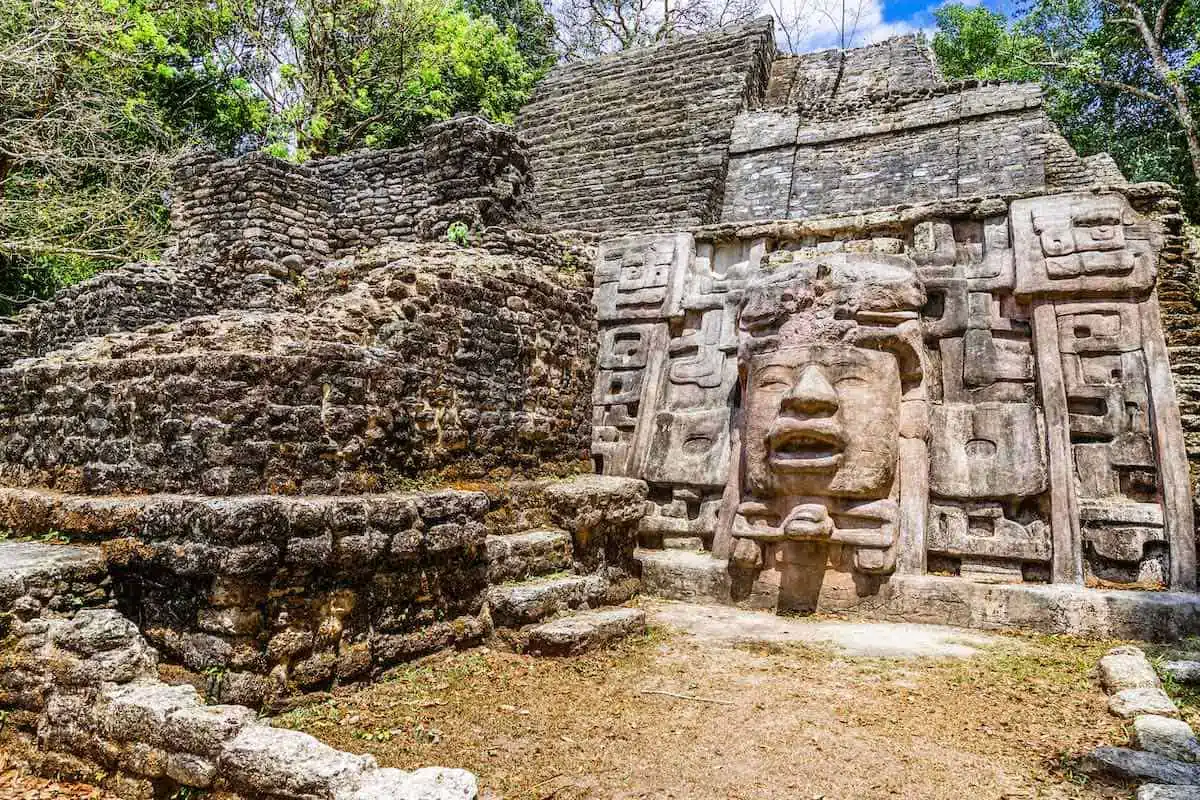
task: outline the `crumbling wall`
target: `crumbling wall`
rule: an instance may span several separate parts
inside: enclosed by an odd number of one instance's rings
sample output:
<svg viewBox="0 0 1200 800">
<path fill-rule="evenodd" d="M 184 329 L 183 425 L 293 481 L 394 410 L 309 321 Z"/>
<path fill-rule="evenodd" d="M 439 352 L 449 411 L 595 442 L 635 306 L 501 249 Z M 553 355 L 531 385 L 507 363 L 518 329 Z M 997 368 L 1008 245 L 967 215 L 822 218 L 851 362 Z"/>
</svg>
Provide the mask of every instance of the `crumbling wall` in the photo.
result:
<svg viewBox="0 0 1200 800">
<path fill-rule="evenodd" d="M 865 105 L 882 96 L 909 95 L 938 88 L 942 81 L 931 52 L 918 35 L 896 37 L 871 45 L 843 51 L 834 49 L 779 58 L 774 62 L 767 97 L 767 106 L 795 108 L 808 116 L 824 114 L 833 105 Z"/>
<path fill-rule="evenodd" d="M 212 311 L 214 306 L 211 293 L 171 264 L 131 263 L 101 273 L 92 278 L 58 292 L 52 299 L 31 307 L 15 317 L 7 319 L 0 318 L 0 368 L 19 358 L 43 354 L 69 343 L 93 336 L 136 329 L 151 324 L 169 322 Z"/>
<path fill-rule="evenodd" d="M 405 245 L 335 268 L 313 268 L 276 309 L 227 311 L 149 330 L 92 339 L 50 358 L 29 359 L 0 373 L 0 478 L 10 485 L 47 486 L 71 492 L 196 491 L 212 494 L 255 492 L 348 493 L 389 489 L 416 475 L 436 472 L 478 478 L 492 471 L 572 471 L 587 458 L 595 324 L 589 307 L 588 271 L 559 271 L 572 252 L 543 239 L 541 261 L 443 245 Z"/>
<path fill-rule="evenodd" d="M 515 222 L 530 216 L 527 185 L 531 179 L 523 146 L 511 129 L 465 115 L 427 127 L 421 142 L 408 148 L 362 152 L 294 164 L 259 153 L 223 161 L 211 153 L 195 153 L 177 164 L 172 205 L 172 225 L 178 257 L 218 263 L 275 262 L 298 256 L 298 265 L 354 253 L 385 242 L 438 238 L 453 221 L 476 227 Z"/>
<path fill-rule="evenodd" d="M 147 800 L 211 790 L 223 797 L 352 800 L 392 797 L 434 797 L 473 800 L 478 792 L 475 777 L 465 771 L 428 768 L 411 773 L 379 768 L 372 757 L 337 751 L 302 733 L 269 727 L 250 707 L 206 704 L 191 684 L 169 685 L 158 679 L 158 655 L 129 620 L 111 608 L 38 606 L 20 602 L 31 595 L 0 593 L 0 708 L 5 724 L 0 735 L 11 764 L 24 760 L 38 772 L 94 782 L 125 800 Z M 40 587 L 94 585 L 93 594 L 102 590 L 92 568 L 102 561 L 89 548 L 0 543 L 0 584 L 41 592 Z M 76 597 L 82 606 L 90 595 L 72 596 L 69 589 L 55 593 L 59 597 Z"/>
<path fill-rule="evenodd" d="M 536 206 L 550 227 L 601 231 L 677 227 L 714 221 L 720 208 L 730 132 L 734 115 L 761 99 L 774 50 L 771 19 L 765 18 L 744 25 L 580 63 L 559 66 L 539 84 L 534 99 L 521 110 L 517 126 L 526 142 L 536 182 Z"/>
<path fill-rule="evenodd" d="M 575 571 L 574 585 L 590 603 L 621 602 L 637 587 L 631 577 L 637 526 L 645 509 L 645 486 L 639 481 L 588 477 L 565 481 L 544 480 L 479 484 L 480 490 L 438 490 L 332 497 L 245 496 L 222 498 L 183 494 L 98 497 L 59 494 L 27 489 L 0 489 L 0 528 L 16 536 L 39 536 L 50 530 L 71 541 L 100 543 L 98 547 L 0 543 L 0 604 L 25 620 L 44 613 L 69 613 L 83 607 L 118 607 L 170 663 L 183 667 L 213 700 L 257 706 L 292 694 L 370 677 L 387 667 L 446 647 L 476 644 L 491 635 L 497 600 L 488 591 L 508 582 L 559 571 Z M 561 546 L 554 552 L 529 546 L 529 531 L 554 534 Z M 545 600 L 532 590 L 528 602 L 540 609 Z M 41 712 L 45 700 L 39 694 L 28 710 Z"/>
</svg>

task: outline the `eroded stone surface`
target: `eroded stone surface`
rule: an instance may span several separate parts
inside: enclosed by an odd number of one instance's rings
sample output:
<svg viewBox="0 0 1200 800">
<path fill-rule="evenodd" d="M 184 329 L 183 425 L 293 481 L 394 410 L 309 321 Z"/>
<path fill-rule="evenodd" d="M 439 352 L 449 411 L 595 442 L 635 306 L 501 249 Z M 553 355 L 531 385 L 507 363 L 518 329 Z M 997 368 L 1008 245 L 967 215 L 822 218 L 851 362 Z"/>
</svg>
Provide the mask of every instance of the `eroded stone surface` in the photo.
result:
<svg viewBox="0 0 1200 800">
<path fill-rule="evenodd" d="M 1200 684 L 1200 660 L 1169 660 L 1162 662 L 1161 669 L 1174 680 L 1180 683 L 1191 684 Z"/>
<path fill-rule="evenodd" d="M 375 760 L 369 756 L 357 756 L 335 750 L 308 735 L 294 731 L 258 726 L 252 726 L 244 729 L 223 748 L 217 766 L 230 783 L 249 792 L 267 795 L 280 794 L 297 797 L 329 798 L 353 788 L 361 781 L 364 772 L 375 767 Z"/>
<path fill-rule="evenodd" d="M 1142 715 L 1134 718 L 1132 743 L 1140 749 L 1179 761 L 1190 762 L 1200 761 L 1200 745 L 1190 726 L 1181 720 L 1155 715 Z"/>
<path fill-rule="evenodd" d="M 637 608 L 618 608 L 576 613 L 538 626 L 528 631 L 527 648 L 530 652 L 545 655 L 575 655 L 608 644 L 632 634 L 643 633 L 646 629 L 646 612 Z"/>
<path fill-rule="evenodd" d="M 1200 766 L 1178 762 L 1157 754 L 1117 747 L 1100 747 L 1091 752 L 1083 761 L 1083 766 L 1086 770 L 1097 773 L 1107 773 L 1124 779 L 1147 780 L 1170 785 L 1200 785 Z"/>
<path fill-rule="evenodd" d="M 1173 701 L 1159 688 L 1131 688 L 1116 692 L 1109 699 L 1108 707 L 1111 713 L 1124 719 L 1130 719 L 1142 715 L 1159 715 L 1167 717 L 1178 717 L 1179 711 Z"/>
<path fill-rule="evenodd" d="M 1144 784 L 1138 788 L 1136 800 L 1192 800 L 1200 795 L 1200 784 L 1192 785 Z"/>
<path fill-rule="evenodd" d="M 1099 665 L 1100 677 L 1104 689 L 1111 694 L 1127 689 L 1150 688 L 1148 689 L 1160 688 L 1158 677 L 1144 653 L 1136 648 L 1129 648 L 1119 652 L 1111 652 L 1102 658 Z"/>
</svg>

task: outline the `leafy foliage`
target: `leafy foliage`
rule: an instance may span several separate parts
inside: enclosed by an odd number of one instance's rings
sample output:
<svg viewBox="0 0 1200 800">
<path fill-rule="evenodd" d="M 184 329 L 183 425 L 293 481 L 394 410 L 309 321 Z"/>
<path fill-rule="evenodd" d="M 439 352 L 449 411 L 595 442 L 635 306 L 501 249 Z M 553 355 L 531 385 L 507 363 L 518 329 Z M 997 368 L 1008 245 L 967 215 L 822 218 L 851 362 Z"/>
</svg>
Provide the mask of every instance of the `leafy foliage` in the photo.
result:
<svg viewBox="0 0 1200 800">
<path fill-rule="evenodd" d="M 274 154 L 299 160 L 366 147 L 394 147 L 410 141 L 425 125 L 468 110 L 497 121 L 509 122 L 542 73 L 526 62 L 515 27 L 501 28 L 491 16 L 475 16 L 446 0 L 223 0 L 222 8 L 235 20 L 236 34 L 219 43 L 217 56 L 227 70 L 244 77 L 249 102 L 264 98 L 270 111 L 255 132 Z"/>
<path fill-rule="evenodd" d="M 428 124 L 465 111 L 503 122 L 509 121 L 552 61 L 552 20 L 535 0 L 387 0 L 85 0 L 0 0 L 0 314 L 93 273 L 104 265 L 155 256 L 165 243 L 170 164 L 183 148 L 202 145 L 230 153 L 259 148 L 296 160 L 359 148 L 402 146 Z"/>
<path fill-rule="evenodd" d="M 1012 21 L 982 7 L 946 6 L 936 12 L 939 28 L 932 44 L 946 76 L 1040 81 L 1046 89 L 1048 110 L 1075 148 L 1084 155 L 1109 151 L 1130 180 L 1158 180 L 1172 182 L 1184 191 L 1185 207 L 1192 219 L 1200 219 L 1200 137 L 1194 111 L 1200 99 L 1200 0 L 1028 0 Z"/>
</svg>

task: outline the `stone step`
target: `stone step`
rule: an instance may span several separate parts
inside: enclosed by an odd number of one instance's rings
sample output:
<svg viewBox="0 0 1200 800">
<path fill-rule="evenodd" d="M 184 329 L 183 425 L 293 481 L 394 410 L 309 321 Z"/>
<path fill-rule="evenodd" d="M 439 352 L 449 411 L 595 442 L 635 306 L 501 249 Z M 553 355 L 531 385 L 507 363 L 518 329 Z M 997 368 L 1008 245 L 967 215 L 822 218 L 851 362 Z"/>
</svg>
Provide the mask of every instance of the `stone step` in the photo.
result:
<svg viewBox="0 0 1200 800">
<path fill-rule="evenodd" d="M 647 594 L 667 599 L 696 602 L 710 602 L 729 603 L 731 594 L 731 581 L 726 562 L 712 557 L 709 553 L 677 549 L 637 549 L 634 558 L 640 565 L 643 590 Z"/>
<path fill-rule="evenodd" d="M 528 632 L 526 647 L 529 652 L 539 655 L 577 655 L 596 648 L 605 646 L 630 635 L 644 633 L 646 629 L 646 613 L 640 608 L 607 608 L 601 610 L 580 612 L 544 623 L 533 628 Z"/>
<path fill-rule="evenodd" d="M 65 544 L 0 540 L 0 612 L 12 612 L 23 618 L 36 616 L 44 612 L 69 613 L 81 608 L 107 605 L 109 601 L 107 564 L 98 547 Z"/>
<path fill-rule="evenodd" d="M 486 539 L 486 550 L 488 561 L 488 579 L 490 583 L 500 583 L 523 580 L 531 577 L 542 576 L 571 569 L 572 561 L 572 550 L 571 535 L 559 529 L 537 529 L 518 534 L 504 535 L 489 535 Z"/>
<path fill-rule="evenodd" d="M 664 536 L 662 540 L 663 548 L 669 550 L 681 550 L 686 551 L 699 552 L 703 550 L 703 541 L 700 537 L 688 536 Z"/>
<path fill-rule="evenodd" d="M 601 574 L 549 576 L 492 587 L 488 592 L 488 600 L 494 625 L 501 628 L 516 628 L 538 622 L 565 611 L 619 604 L 626 601 L 636 593 L 639 585 L 635 579 L 624 577 L 620 580 Z"/>
</svg>

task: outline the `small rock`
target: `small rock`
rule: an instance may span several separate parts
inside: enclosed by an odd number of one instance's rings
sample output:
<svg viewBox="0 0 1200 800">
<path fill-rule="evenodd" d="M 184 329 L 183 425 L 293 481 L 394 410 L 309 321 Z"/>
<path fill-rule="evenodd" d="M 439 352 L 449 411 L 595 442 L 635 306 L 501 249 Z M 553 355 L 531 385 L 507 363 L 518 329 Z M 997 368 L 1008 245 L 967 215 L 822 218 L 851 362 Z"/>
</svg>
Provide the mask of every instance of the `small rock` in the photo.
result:
<svg viewBox="0 0 1200 800">
<path fill-rule="evenodd" d="M 1200 765 L 1181 763 L 1157 754 L 1117 747 L 1098 747 L 1082 761 L 1082 769 L 1089 774 L 1108 774 L 1124 779 L 1147 779 L 1157 783 L 1176 785 L 1187 785 L 1200 784 Z"/>
<path fill-rule="evenodd" d="M 1173 660 L 1162 663 L 1162 670 L 1174 680 L 1180 683 L 1193 685 L 1200 684 L 1200 661 L 1194 660 Z"/>
<path fill-rule="evenodd" d="M 1153 783 L 1143 785 L 1138 789 L 1136 800 L 1197 800 L 1200 796 L 1200 785 L 1170 785 Z"/>
<path fill-rule="evenodd" d="M 1150 663 L 1143 653 L 1135 648 L 1135 653 L 1110 653 L 1102 658 L 1099 666 L 1102 685 L 1110 695 L 1128 689 L 1146 688 L 1153 689 L 1160 687 L 1159 680 Z"/>
<path fill-rule="evenodd" d="M 1200 760 L 1200 744 L 1189 725 L 1183 721 L 1155 715 L 1142 715 L 1135 718 L 1134 723 L 1133 744 L 1143 750 L 1170 758 L 1175 760 L 1194 763 Z"/>
<path fill-rule="evenodd" d="M 1120 691 L 1110 697 L 1108 706 L 1111 713 L 1124 719 L 1129 719 L 1146 714 L 1177 718 L 1179 714 L 1177 707 L 1161 689 L 1141 688 L 1134 688 Z"/>
</svg>

